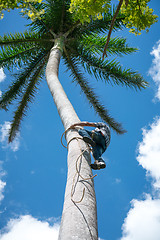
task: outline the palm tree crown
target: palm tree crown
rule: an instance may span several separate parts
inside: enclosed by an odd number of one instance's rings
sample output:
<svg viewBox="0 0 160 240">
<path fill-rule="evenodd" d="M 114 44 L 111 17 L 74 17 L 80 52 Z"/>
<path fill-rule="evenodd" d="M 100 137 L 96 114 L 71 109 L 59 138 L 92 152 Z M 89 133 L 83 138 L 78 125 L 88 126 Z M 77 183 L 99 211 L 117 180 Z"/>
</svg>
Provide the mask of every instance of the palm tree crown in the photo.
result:
<svg viewBox="0 0 160 240">
<path fill-rule="evenodd" d="M 0 67 L 4 67 L 12 72 L 13 68 L 18 66 L 20 70 L 15 74 L 15 79 L 3 94 L 0 100 L 0 108 L 7 110 L 9 105 L 16 99 L 19 100 L 17 108 L 14 114 L 9 137 L 9 141 L 12 141 L 18 131 L 22 119 L 25 114 L 29 104 L 33 99 L 36 92 L 39 82 L 43 77 L 50 51 L 57 40 L 61 38 L 63 42 L 63 48 L 62 57 L 67 68 L 70 72 L 73 78 L 80 86 L 87 98 L 90 104 L 100 116 L 102 120 L 108 123 L 110 127 L 120 134 L 125 132 L 122 126 L 111 117 L 105 107 L 100 103 L 99 99 L 89 84 L 87 79 L 82 72 L 82 68 L 90 74 L 95 76 L 98 80 L 102 80 L 108 83 L 113 83 L 119 85 L 124 85 L 131 88 L 138 89 L 146 88 L 147 84 L 140 74 L 129 69 L 123 69 L 118 61 L 106 59 L 102 60 L 102 55 L 106 40 L 104 34 L 109 28 L 113 15 L 112 11 L 105 13 L 102 20 L 93 20 L 89 23 L 82 24 L 78 21 L 74 21 L 72 14 L 68 11 L 70 4 L 70 0 L 47 0 L 45 4 L 37 4 L 32 6 L 38 10 L 45 8 L 45 12 L 41 19 L 37 19 L 28 26 L 28 31 L 21 33 L 5 35 L 0 38 L 0 45 L 2 49 L 0 53 Z M 129 54 L 136 51 L 136 49 L 128 46 L 125 38 L 112 38 L 108 46 L 108 55 L 118 55 Z M 122 28 L 123 15 L 119 13 L 114 26 L 114 31 Z"/>
</svg>

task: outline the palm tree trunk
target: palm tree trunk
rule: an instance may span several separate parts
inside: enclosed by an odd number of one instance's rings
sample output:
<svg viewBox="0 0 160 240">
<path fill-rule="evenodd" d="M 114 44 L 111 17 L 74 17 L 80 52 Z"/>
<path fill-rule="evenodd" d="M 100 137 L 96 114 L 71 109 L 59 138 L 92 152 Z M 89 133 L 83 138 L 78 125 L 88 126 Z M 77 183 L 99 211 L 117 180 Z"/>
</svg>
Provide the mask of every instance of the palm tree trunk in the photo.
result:
<svg viewBox="0 0 160 240">
<path fill-rule="evenodd" d="M 61 223 L 59 235 L 59 240 L 70 240 L 74 239 L 89 240 L 98 240 L 97 225 L 97 217 L 96 202 L 93 179 L 91 179 L 92 175 L 91 169 L 89 165 L 91 160 L 89 151 L 86 149 L 87 145 L 81 140 L 76 138 L 79 136 L 76 130 L 71 130 L 66 133 L 66 138 L 68 145 L 68 173 L 64 204 Z M 80 121 L 73 107 L 68 99 L 58 78 L 59 63 L 63 49 L 63 38 L 56 40 L 54 46 L 51 51 L 46 70 L 46 76 L 47 82 L 55 103 L 59 114 L 65 129 L 65 130 L 73 124 Z M 80 174 L 77 173 L 76 166 L 78 166 L 78 170 Z M 81 154 L 83 157 L 78 158 Z M 83 155 L 81 151 L 84 151 Z M 81 176 L 84 178 L 83 180 Z"/>
</svg>

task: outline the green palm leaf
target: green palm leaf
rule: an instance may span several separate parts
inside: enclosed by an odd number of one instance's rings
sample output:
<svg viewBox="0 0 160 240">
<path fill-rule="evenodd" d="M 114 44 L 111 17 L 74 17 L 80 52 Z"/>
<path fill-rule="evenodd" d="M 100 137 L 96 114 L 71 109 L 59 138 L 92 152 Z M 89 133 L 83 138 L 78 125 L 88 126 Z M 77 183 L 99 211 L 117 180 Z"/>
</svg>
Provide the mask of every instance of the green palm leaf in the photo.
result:
<svg viewBox="0 0 160 240">
<path fill-rule="evenodd" d="M 17 67 L 21 68 L 23 63 L 25 64 L 29 63 L 31 58 L 35 55 L 37 51 L 37 47 L 35 46 L 25 46 L 19 45 L 19 46 L 11 48 L 9 45 L 7 48 L 1 50 L 0 55 L 0 67 L 7 68 L 8 70 L 12 70 L 14 68 L 12 67 Z"/>
<path fill-rule="evenodd" d="M 6 34 L 8 35 L 4 34 L 2 38 L 0 35 L 0 46 L 14 45 L 14 46 L 20 43 L 21 45 L 24 44 L 31 42 L 33 43 L 39 41 L 43 40 L 41 38 L 40 40 L 40 35 L 34 32 L 29 31 L 25 31 L 24 33 Z M 45 40 L 49 41 L 49 39 L 47 39 Z"/>
<path fill-rule="evenodd" d="M 131 70 L 132 69 L 122 69 L 122 67 L 118 61 L 114 60 L 110 61 L 107 59 L 108 60 L 103 60 L 95 55 L 95 56 L 88 51 L 86 51 L 82 49 L 78 49 L 78 51 L 77 58 L 79 55 L 79 60 L 86 71 L 90 74 L 95 76 L 97 80 L 104 80 L 104 81 L 112 84 L 113 83 L 117 85 L 128 86 L 126 87 L 134 88 L 135 90 L 147 87 L 147 83 L 140 74 Z"/>
<path fill-rule="evenodd" d="M 63 33 L 67 31 L 73 24 L 72 14 L 68 11 L 70 5 L 70 1 L 66 0 L 57 0 L 51 1 L 53 0 L 47 0 L 47 2 L 44 15 L 42 15 L 42 20 L 36 19 L 38 20 L 36 20 L 30 24 L 32 30 L 40 32 L 43 34 L 47 32 L 49 33 L 50 32 L 51 34 L 50 29 L 55 35 L 58 34 L 59 34 L 59 32 Z"/>
<path fill-rule="evenodd" d="M 12 103 L 13 101 L 14 100 L 23 93 L 24 85 L 25 87 L 26 83 L 27 85 L 30 78 L 35 70 L 43 60 L 43 58 L 47 56 L 48 52 L 49 51 L 42 51 L 44 52 L 40 52 L 35 59 L 33 59 L 32 63 L 28 66 L 20 73 L 19 72 L 18 77 L 16 74 L 16 80 L 10 85 L 8 90 L 3 94 L 0 100 L 0 108 L 2 108 L 7 110 L 8 105 Z"/>
<path fill-rule="evenodd" d="M 84 51 L 88 51 L 93 53 L 97 55 L 98 53 L 100 56 L 101 57 L 104 50 L 104 48 L 107 38 L 106 36 L 100 36 L 96 34 L 91 34 L 93 35 L 86 35 L 80 40 L 80 44 L 79 42 L 77 43 L 79 48 L 82 49 L 84 49 Z M 129 47 L 127 43 L 125 38 L 118 38 L 117 37 L 110 39 L 110 41 L 107 50 L 107 54 L 110 55 L 116 55 L 120 56 L 130 54 L 135 52 L 138 50 L 137 48 Z"/>
<path fill-rule="evenodd" d="M 11 128 L 9 132 L 9 142 L 12 142 L 16 135 L 19 130 L 20 126 L 20 124 L 22 120 L 25 115 L 26 111 L 27 111 L 29 102 L 32 102 L 34 97 L 37 90 L 37 85 L 41 75 L 43 71 L 44 65 L 44 63 L 41 63 L 41 64 L 35 71 L 33 75 L 34 76 L 31 76 L 30 80 L 27 86 L 22 98 L 16 111 L 15 111 L 13 120 L 11 124 Z"/>
<path fill-rule="evenodd" d="M 27 31 L 22 34 L 22 33 L 11 34 L 0 37 L 0 45 L 2 49 L 0 53 L 0 67 L 5 67 L 9 70 L 10 70 L 15 66 L 22 68 L 22 64 L 29 64 L 38 53 L 41 48 L 48 48 L 53 45 L 54 41 L 50 36 L 45 36 L 41 37 L 41 34 L 35 33 L 31 31 Z"/>
</svg>

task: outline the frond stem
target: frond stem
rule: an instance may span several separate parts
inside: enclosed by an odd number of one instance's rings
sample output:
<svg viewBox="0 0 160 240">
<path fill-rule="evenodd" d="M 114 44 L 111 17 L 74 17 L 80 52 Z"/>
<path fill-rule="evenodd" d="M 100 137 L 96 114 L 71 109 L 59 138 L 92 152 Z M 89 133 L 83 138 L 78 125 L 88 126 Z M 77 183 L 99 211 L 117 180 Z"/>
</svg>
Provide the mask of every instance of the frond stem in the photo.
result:
<svg viewBox="0 0 160 240">
<path fill-rule="evenodd" d="M 22 40 L 24 39 L 20 39 L 18 40 L 14 40 L 6 42 L 2 41 L 1 43 L 0 41 L 0 46 L 12 44 L 19 43 L 35 42 L 54 42 L 54 39 L 28 39 Z"/>
<path fill-rule="evenodd" d="M 27 52 L 32 50 L 36 48 L 35 46 L 33 47 L 28 49 L 24 51 L 11 56 L 7 57 L 8 58 L 4 60 L 8 60 L 16 57 L 20 55 L 21 54 L 27 53 Z M 1 59 L 0 58 L 0 63 L 3 63 L 5 61 Z"/>
<path fill-rule="evenodd" d="M 109 31 L 106 43 L 105 45 L 103 54 L 102 59 L 104 59 L 105 54 L 107 57 L 106 51 L 110 38 L 114 24 L 117 16 L 119 12 L 123 2 L 123 0 L 120 0 L 115 13 L 112 19 Z"/>
<path fill-rule="evenodd" d="M 67 38 L 70 33 L 72 33 L 77 26 L 80 25 L 80 21 L 77 21 L 72 27 L 72 28 L 68 30 L 65 34 L 62 35 L 66 38 Z"/>
</svg>

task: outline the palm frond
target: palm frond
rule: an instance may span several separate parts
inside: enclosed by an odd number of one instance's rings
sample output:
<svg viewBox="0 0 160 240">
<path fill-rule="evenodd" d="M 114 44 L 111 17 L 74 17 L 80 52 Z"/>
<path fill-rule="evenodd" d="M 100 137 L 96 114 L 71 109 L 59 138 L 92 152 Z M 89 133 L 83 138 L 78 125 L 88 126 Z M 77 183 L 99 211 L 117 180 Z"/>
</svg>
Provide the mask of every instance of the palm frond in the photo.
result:
<svg viewBox="0 0 160 240">
<path fill-rule="evenodd" d="M 100 36 L 94 33 L 94 34 L 84 36 L 77 44 L 77 48 L 84 49 L 83 51 L 89 51 L 97 55 L 98 54 L 101 56 L 104 50 L 104 48 L 107 38 L 106 36 Z M 114 37 L 116 38 L 111 38 L 107 49 L 107 55 L 116 55 L 120 56 L 130 54 L 135 52 L 138 50 L 137 48 L 129 47 L 127 43 L 126 42 L 126 38 Z"/>
<path fill-rule="evenodd" d="M 29 46 L 25 46 L 19 45 L 20 46 L 16 46 L 12 47 L 8 46 L 4 49 L 1 50 L 0 55 L 0 67 L 7 68 L 8 70 L 12 70 L 13 66 L 21 68 L 22 66 L 22 64 L 26 64 L 29 63 L 31 58 L 37 54 L 38 49 L 36 45 Z"/>
<path fill-rule="evenodd" d="M 51 0 L 47 0 L 49 4 L 48 12 L 47 13 L 47 18 L 48 24 L 51 24 L 53 30 L 56 34 L 60 32 L 63 33 L 65 33 L 70 28 L 71 28 L 74 23 L 73 18 L 72 20 L 72 15 L 68 10 L 70 6 L 70 0 L 57 0 L 53 1 Z M 57 20 L 58 18 L 58 22 Z"/>
<path fill-rule="evenodd" d="M 41 39 L 41 38 L 40 34 L 35 33 L 35 32 L 30 31 L 26 31 L 23 33 L 8 34 L 4 34 L 2 38 L 0 35 L 0 44 L 1 48 L 2 46 L 6 46 L 10 45 L 9 46 L 13 45 L 26 44 L 32 42 L 35 46 L 35 42 L 48 41 L 50 40 L 48 39 Z"/>
<path fill-rule="evenodd" d="M 128 44 L 126 42 L 126 38 L 120 38 L 114 37 L 116 38 L 111 38 L 108 45 L 107 52 L 108 55 L 116 55 L 120 56 L 130 54 L 135 52 L 139 50 L 138 49 L 133 47 L 128 46 Z M 104 44 L 102 49 L 101 47 L 101 53 L 104 49 Z M 104 41 L 106 41 L 106 37 L 105 36 Z"/>
<path fill-rule="evenodd" d="M 0 101 L 0 108 L 7 110 L 8 106 L 13 102 L 13 100 L 17 99 L 23 92 L 24 86 L 29 83 L 28 82 L 31 77 L 34 73 L 35 70 L 47 55 L 49 51 L 50 50 L 41 52 L 33 59 L 32 63 L 28 66 L 22 71 L 18 75 L 15 75 L 16 79 L 9 87 L 9 89 L 3 94 L 2 95 Z"/>
<path fill-rule="evenodd" d="M 58 32 L 65 33 L 74 23 L 72 19 L 72 15 L 68 10 L 70 6 L 70 1 L 68 0 L 57 0 L 51 1 L 53 0 L 47 0 L 46 3 L 45 13 L 46 14 L 42 15 L 41 20 L 38 19 L 31 23 L 30 26 L 32 30 L 44 33 L 49 32 L 50 29 L 55 35 L 58 34 L 60 33 Z M 34 6 L 37 7 L 38 5 Z"/>
<path fill-rule="evenodd" d="M 46 21 L 46 13 L 47 13 L 50 6 L 51 5 L 47 3 L 48 1 L 47 2 L 39 3 L 33 4 L 35 3 L 29 3 L 31 4 L 33 9 L 35 10 L 33 11 L 41 12 L 39 11 L 44 10 L 45 12 L 45 16 L 44 18 L 42 14 L 40 18 L 37 18 L 29 24 L 26 26 L 29 26 L 31 31 L 39 33 L 42 35 L 48 33 L 48 37 L 49 36 L 53 38 L 54 35 L 55 37 L 55 33 L 52 30 L 48 23 L 48 21 Z M 25 18 L 27 16 L 23 14 L 22 14 Z M 26 18 L 29 19 L 29 17 Z"/>
<path fill-rule="evenodd" d="M 113 84 L 120 85 L 135 89 L 136 90 L 140 90 L 146 88 L 149 84 L 144 80 L 142 76 L 136 72 L 135 72 L 130 69 L 123 69 L 119 62 L 115 60 L 110 61 L 107 59 L 103 61 L 102 59 L 97 57 L 96 55 L 94 56 L 91 52 L 82 50 L 83 49 L 78 49 L 78 52 L 77 56 L 80 62 L 86 71 L 90 74 L 95 76 L 97 80 L 102 80 L 109 83 Z"/>
<path fill-rule="evenodd" d="M 67 52 L 67 50 L 65 50 L 65 57 L 64 59 L 68 69 L 71 71 L 71 75 L 75 81 L 79 84 L 82 90 L 89 102 L 91 107 L 93 107 L 95 111 L 100 117 L 103 121 L 104 121 L 114 130 L 119 134 L 121 134 L 125 133 L 125 131 L 120 123 L 116 122 L 114 118 L 110 116 L 107 109 L 101 104 L 98 98 L 93 89 L 93 88 L 90 87 L 88 82 L 83 76 L 83 75 L 78 67 L 78 65 L 75 60 L 76 59 L 71 59 L 71 58 Z"/>
<path fill-rule="evenodd" d="M 9 132 L 9 142 L 12 142 L 14 139 L 16 135 L 19 130 L 20 126 L 20 124 L 23 118 L 26 114 L 26 110 L 27 112 L 29 102 L 32 102 L 35 96 L 35 94 L 37 90 L 37 86 L 39 79 L 40 81 L 41 74 L 43 70 L 44 66 L 44 63 L 41 63 L 41 64 L 35 71 L 28 84 L 21 100 L 17 109 L 14 114 L 13 120 L 11 124 L 11 128 Z"/>
</svg>

